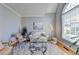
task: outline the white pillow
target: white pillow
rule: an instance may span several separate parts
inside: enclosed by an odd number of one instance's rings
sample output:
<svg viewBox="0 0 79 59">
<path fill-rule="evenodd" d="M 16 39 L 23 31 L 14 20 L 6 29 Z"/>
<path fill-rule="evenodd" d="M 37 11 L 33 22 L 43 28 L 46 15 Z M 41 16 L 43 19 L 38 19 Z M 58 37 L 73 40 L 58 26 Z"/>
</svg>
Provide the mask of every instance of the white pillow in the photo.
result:
<svg viewBox="0 0 79 59">
<path fill-rule="evenodd" d="M 11 37 L 10 40 L 12 42 L 14 42 L 16 39 L 16 37 Z"/>
<path fill-rule="evenodd" d="M 39 40 L 39 41 L 46 42 L 47 42 L 47 39 L 49 38 L 41 36 Z"/>
<path fill-rule="evenodd" d="M 18 39 L 19 40 L 24 38 L 22 36 L 21 33 L 17 33 L 16 36 Z"/>
</svg>

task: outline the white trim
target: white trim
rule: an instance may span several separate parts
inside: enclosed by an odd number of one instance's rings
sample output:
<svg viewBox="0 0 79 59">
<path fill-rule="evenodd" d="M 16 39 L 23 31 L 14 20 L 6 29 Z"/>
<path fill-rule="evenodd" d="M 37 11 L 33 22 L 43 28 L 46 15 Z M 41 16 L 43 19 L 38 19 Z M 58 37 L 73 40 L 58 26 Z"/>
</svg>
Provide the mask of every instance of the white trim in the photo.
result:
<svg viewBox="0 0 79 59">
<path fill-rule="evenodd" d="M 7 5 L 3 3 L 0 4 L 7 8 L 18 16 L 21 17 L 21 15 L 17 12 Z"/>
</svg>

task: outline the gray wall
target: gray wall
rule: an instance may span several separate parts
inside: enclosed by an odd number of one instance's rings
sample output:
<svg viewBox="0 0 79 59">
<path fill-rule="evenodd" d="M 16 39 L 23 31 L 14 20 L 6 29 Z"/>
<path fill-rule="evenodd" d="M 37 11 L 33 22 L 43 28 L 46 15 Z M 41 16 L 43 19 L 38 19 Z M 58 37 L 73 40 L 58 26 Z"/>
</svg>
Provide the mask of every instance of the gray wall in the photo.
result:
<svg viewBox="0 0 79 59">
<path fill-rule="evenodd" d="M 21 21 L 22 27 L 26 26 L 28 30 L 28 32 L 33 31 L 33 22 L 39 22 L 43 23 L 44 29 L 42 30 L 48 34 L 49 34 L 49 25 L 52 24 L 53 26 L 54 31 L 55 29 L 55 14 L 48 14 L 42 17 L 23 17 Z M 53 31 L 53 36 L 55 36 L 55 33 Z"/>
<path fill-rule="evenodd" d="M 62 11 L 65 4 L 61 3 L 58 5 L 58 6 L 56 14 L 56 32 L 55 30 L 56 34 L 56 37 L 59 39 L 61 39 L 62 35 L 61 36 L 62 30 Z"/>
<path fill-rule="evenodd" d="M 56 32 L 55 30 L 56 34 L 56 37 L 63 42 L 69 45 L 70 45 L 70 42 L 69 42 L 62 38 L 62 12 L 65 5 L 65 3 L 59 3 L 58 8 L 56 14 Z"/>
<path fill-rule="evenodd" d="M 21 18 L 12 12 L 8 9 L 2 5 L 0 3 L 0 40 L 4 41 L 8 41 L 9 38 L 11 34 L 17 32 L 21 26 Z"/>
</svg>

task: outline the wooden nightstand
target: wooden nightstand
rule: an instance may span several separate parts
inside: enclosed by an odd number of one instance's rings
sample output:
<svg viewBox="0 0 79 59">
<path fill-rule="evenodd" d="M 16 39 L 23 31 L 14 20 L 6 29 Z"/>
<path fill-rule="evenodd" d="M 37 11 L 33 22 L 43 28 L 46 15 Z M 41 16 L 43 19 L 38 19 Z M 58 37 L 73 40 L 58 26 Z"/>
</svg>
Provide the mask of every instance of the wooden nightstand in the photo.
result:
<svg viewBox="0 0 79 59">
<path fill-rule="evenodd" d="M 51 42 L 51 39 L 53 38 L 49 37 L 48 38 L 48 42 Z"/>
<path fill-rule="evenodd" d="M 51 38 L 50 36 L 48 39 L 48 42 L 56 44 L 57 42 L 57 38 L 55 37 Z"/>
<path fill-rule="evenodd" d="M 3 49 L 0 50 L 0 55 L 10 55 L 12 51 L 12 48 L 14 48 L 9 46 L 9 42 L 2 42 L 3 47 L 4 45 Z"/>
<path fill-rule="evenodd" d="M 12 47 L 6 47 L 1 50 L 0 51 L 0 55 L 10 55 L 12 51 Z"/>
</svg>

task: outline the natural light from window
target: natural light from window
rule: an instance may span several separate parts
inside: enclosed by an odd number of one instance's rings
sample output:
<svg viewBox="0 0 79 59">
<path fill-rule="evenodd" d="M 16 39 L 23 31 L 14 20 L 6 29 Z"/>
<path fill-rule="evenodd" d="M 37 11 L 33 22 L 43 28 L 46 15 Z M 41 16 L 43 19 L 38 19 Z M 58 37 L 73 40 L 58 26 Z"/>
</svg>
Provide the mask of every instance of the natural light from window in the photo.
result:
<svg viewBox="0 0 79 59">
<path fill-rule="evenodd" d="M 70 4 L 66 4 L 63 10 L 62 15 L 62 38 L 67 40 L 71 42 L 76 42 L 74 41 L 79 40 L 79 4 L 74 4 L 68 3 Z"/>
</svg>

